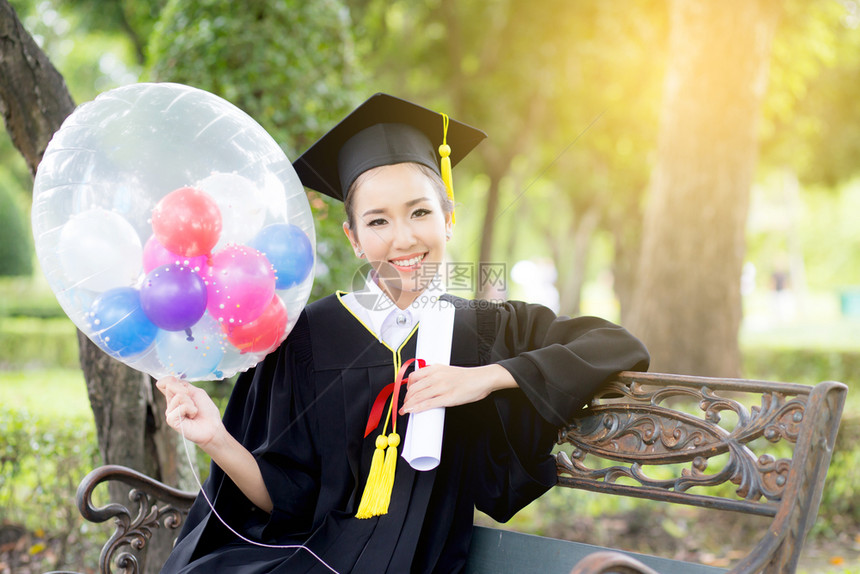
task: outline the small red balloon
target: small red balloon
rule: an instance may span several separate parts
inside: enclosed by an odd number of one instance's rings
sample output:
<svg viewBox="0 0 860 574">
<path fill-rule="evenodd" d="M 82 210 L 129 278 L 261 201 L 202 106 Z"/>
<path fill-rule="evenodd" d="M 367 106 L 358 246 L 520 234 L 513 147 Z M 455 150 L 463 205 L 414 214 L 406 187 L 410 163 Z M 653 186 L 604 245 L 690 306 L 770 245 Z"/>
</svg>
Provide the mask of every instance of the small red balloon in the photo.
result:
<svg viewBox="0 0 860 574">
<path fill-rule="evenodd" d="M 273 350 L 284 340 L 286 335 L 285 330 L 288 322 L 287 309 L 278 295 L 274 295 L 269 304 L 260 316 L 253 321 L 237 325 L 230 325 L 222 324 L 222 328 L 227 334 L 229 342 L 244 353 L 251 352 L 255 353 L 262 352 L 268 353 Z"/>
<path fill-rule="evenodd" d="M 174 190 L 159 201 L 152 213 L 152 226 L 155 237 L 169 252 L 188 257 L 192 257 L 209 254 L 220 238 L 222 227 L 222 215 L 216 202 L 206 192 L 190 187 L 185 187 Z"/>
</svg>

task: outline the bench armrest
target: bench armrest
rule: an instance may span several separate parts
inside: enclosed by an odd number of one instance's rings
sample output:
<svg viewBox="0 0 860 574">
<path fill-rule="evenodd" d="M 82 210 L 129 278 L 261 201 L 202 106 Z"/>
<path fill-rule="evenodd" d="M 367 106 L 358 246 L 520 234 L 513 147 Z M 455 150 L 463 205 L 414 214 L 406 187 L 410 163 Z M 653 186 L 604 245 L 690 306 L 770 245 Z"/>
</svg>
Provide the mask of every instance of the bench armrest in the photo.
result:
<svg viewBox="0 0 860 574">
<path fill-rule="evenodd" d="M 152 534 L 152 530 L 161 526 L 174 531 L 181 526 L 197 494 L 175 489 L 132 469 L 116 465 L 107 465 L 95 469 L 86 476 L 79 485 L 76 496 L 76 504 L 83 517 L 91 522 L 101 523 L 113 518 L 116 526 L 113 534 L 102 548 L 99 563 L 99 572 L 105 574 L 112 572 L 111 565 L 115 564 L 126 572 L 136 573 L 140 570 L 137 557 L 131 550 L 143 550 Z M 93 491 L 100 483 L 115 481 L 130 486 L 129 499 L 133 510 L 121 504 L 113 503 L 98 507 L 93 504 Z"/>
</svg>

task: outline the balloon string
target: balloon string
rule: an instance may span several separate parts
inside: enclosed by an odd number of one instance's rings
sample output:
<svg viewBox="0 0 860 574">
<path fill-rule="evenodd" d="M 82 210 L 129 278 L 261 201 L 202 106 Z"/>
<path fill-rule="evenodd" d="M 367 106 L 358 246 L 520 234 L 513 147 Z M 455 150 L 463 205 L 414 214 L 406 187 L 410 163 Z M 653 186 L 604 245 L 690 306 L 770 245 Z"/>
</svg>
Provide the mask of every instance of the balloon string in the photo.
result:
<svg viewBox="0 0 860 574">
<path fill-rule="evenodd" d="M 219 515 L 204 489 L 193 462 L 184 431 L 184 418 L 180 412 L 180 430 L 187 459 L 193 475 L 202 495 L 208 504 L 214 516 L 231 532 L 240 539 L 252 545 L 268 548 L 279 549 L 304 549 L 330 571 L 336 574 L 340 574 L 332 567 L 305 545 L 274 545 L 258 542 L 245 537 L 234 529 Z"/>
</svg>

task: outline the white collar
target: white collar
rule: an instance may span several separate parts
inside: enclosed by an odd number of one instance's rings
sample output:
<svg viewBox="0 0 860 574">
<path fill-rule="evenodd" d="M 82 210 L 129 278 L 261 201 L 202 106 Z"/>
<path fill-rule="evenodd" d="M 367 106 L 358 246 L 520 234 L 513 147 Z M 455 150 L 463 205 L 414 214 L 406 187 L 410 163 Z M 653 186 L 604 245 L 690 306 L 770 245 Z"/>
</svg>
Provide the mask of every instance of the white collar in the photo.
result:
<svg viewBox="0 0 860 574">
<path fill-rule="evenodd" d="M 432 306 L 445 292 L 441 277 L 437 274 L 428 285 L 406 310 L 401 310 L 397 306 L 379 286 L 372 277 L 372 271 L 365 278 L 364 288 L 359 292 L 346 294 L 342 300 L 351 311 L 365 323 L 377 337 L 381 340 L 382 325 L 389 316 L 399 312 L 408 311 L 411 316 L 411 325 L 418 324 L 424 311 Z"/>
</svg>

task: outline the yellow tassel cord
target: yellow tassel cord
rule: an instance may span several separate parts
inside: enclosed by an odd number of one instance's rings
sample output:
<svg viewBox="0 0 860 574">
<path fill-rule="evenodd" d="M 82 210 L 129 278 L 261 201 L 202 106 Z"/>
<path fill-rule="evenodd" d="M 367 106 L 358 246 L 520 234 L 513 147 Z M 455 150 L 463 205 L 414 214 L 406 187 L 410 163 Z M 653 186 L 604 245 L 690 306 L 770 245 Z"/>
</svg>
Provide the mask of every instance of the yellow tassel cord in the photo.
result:
<svg viewBox="0 0 860 574">
<path fill-rule="evenodd" d="M 447 144 L 447 134 L 449 122 L 448 115 L 442 114 L 443 122 L 443 144 L 439 146 L 438 151 L 441 158 L 440 169 L 442 179 L 446 187 L 448 199 L 454 204 L 453 179 L 451 161 L 450 157 L 451 149 Z M 455 217 L 452 209 L 452 223 L 455 223 Z"/>
<path fill-rule="evenodd" d="M 364 519 L 387 514 L 392 493 L 398 455 L 397 448 L 400 443 L 400 438 L 396 431 L 396 414 L 392 421 L 392 433 L 386 437 L 387 424 L 393 408 L 395 397 L 392 395 L 382 432 L 376 439 L 375 448 L 365 488 L 355 518 Z M 395 357 L 395 372 L 399 371 L 400 360 L 399 355 Z"/>
<path fill-rule="evenodd" d="M 381 481 L 375 498 L 376 506 L 373 510 L 379 515 L 386 514 L 388 510 L 394 482 L 398 452 L 397 448 L 400 443 L 400 437 L 396 432 L 392 432 L 387 439 L 388 445 L 381 474 Z"/>
<path fill-rule="evenodd" d="M 387 437 L 383 434 L 376 437 L 376 447 L 373 456 L 367 482 L 356 515 L 357 518 L 370 518 L 378 515 L 375 511 L 379 488 L 382 482 L 382 475 L 386 448 L 388 445 Z"/>
</svg>

